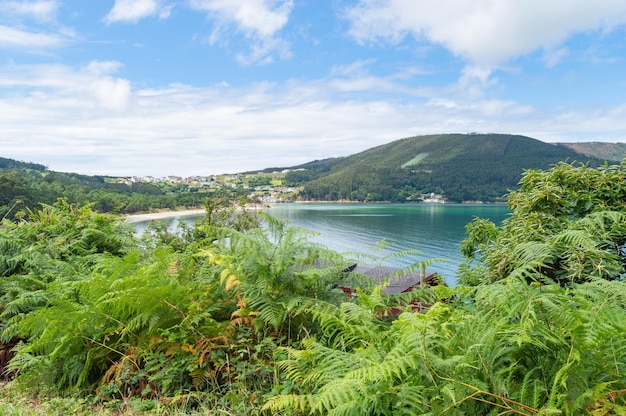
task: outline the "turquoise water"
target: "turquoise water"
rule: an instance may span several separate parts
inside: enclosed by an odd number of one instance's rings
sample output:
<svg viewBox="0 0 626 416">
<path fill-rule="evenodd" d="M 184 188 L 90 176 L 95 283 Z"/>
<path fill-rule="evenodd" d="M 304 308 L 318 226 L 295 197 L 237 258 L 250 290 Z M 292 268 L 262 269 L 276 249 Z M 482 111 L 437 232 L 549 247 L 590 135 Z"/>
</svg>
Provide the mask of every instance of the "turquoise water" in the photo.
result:
<svg viewBox="0 0 626 416">
<path fill-rule="evenodd" d="M 355 252 L 373 255 L 380 259 L 384 258 L 383 264 L 394 266 L 406 266 L 425 259 L 441 258 L 447 262 L 438 262 L 430 266 L 429 270 L 439 272 L 451 286 L 456 283 L 456 272 L 463 259 L 459 251 L 460 243 L 465 237 L 465 225 L 476 217 L 487 218 L 498 224 L 509 215 L 509 211 L 505 205 L 477 204 L 366 204 L 322 203 L 297 203 L 293 204 L 277 204 L 265 211 L 276 218 L 288 220 L 291 224 L 319 233 L 311 239 L 350 257 Z M 401 257 L 393 257 L 393 253 L 397 253 L 406 250 L 416 250 L 420 253 Z M 372 248 L 383 240 L 387 243 L 383 250 Z M 171 220 L 174 227 L 177 221 L 193 221 L 192 217 Z M 144 228 L 147 224 L 137 223 L 135 227 Z"/>
<path fill-rule="evenodd" d="M 384 263 L 393 266 L 406 266 L 422 260 L 437 258 L 447 260 L 432 265 L 428 268 L 441 274 L 451 286 L 456 283 L 456 272 L 463 258 L 459 251 L 461 241 L 465 238 L 465 225 L 476 217 L 487 218 L 498 224 L 509 215 L 510 211 L 503 205 L 478 204 L 278 204 L 266 211 L 274 217 L 289 220 L 292 224 L 320 233 L 312 239 L 340 253 L 360 252 L 375 255 L 380 258 L 385 257 Z M 420 254 L 413 254 L 397 258 L 388 256 L 404 250 L 417 250 Z M 383 239 L 386 245 L 383 250 L 371 248 Z"/>
</svg>

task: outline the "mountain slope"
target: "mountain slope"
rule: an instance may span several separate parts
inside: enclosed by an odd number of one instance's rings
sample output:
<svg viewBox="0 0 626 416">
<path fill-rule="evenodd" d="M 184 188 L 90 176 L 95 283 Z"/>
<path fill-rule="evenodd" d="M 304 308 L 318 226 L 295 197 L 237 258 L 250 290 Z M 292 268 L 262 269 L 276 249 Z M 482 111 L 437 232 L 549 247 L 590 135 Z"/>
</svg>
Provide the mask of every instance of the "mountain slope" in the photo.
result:
<svg viewBox="0 0 626 416">
<path fill-rule="evenodd" d="M 330 200 L 346 199 L 362 201 L 405 201 L 418 199 L 420 194 L 434 193 L 443 194 L 449 200 L 457 202 L 471 200 L 496 201 L 511 189 L 516 188 L 524 169 L 535 168 L 544 169 L 563 160 L 589 163 L 593 166 L 601 164 L 601 160 L 583 155 L 565 146 L 545 143 L 525 136 L 494 134 L 446 134 L 413 137 L 399 140 L 344 158 L 312 162 L 298 167 L 306 170 L 289 174 L 287 178 L 292 184 L 304 185 L 304 198 Z"/>
<path fill-rule="evenodd" d="M 578 143 L 562 143 L 562 145 L 571 149 L 581 154 L 591 157 L 613 161 L 620 161 L 626 158 L 626 143 L 587 142 L 580 142 Z"/>
<path fill-rule="evenodd" d="M 0 157 L 0 170 L 33 170 L 42 172 L 46 170 L 46 166 L 40 164 L 28 162 L 19 161 L 12 159 Z"/>
</svg>

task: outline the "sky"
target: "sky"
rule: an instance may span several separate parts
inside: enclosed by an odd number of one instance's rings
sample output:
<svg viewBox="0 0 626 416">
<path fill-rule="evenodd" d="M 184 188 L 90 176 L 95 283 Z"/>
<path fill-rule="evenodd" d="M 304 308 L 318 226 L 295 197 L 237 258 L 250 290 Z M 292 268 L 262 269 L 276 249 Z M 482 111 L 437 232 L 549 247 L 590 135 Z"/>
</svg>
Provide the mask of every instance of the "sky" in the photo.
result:
<svg viewBox="0 0 626 416">
<path fill-rule="evenodd" d="M 445 133 L 494 133 L 521 134 L 547 142 L 626 141 L 626 1 L 620 0 L 101 0 L 0 0 L 0 157 L 44 164 L 51 170 L 92 175 L 181 176 L 221 174 L 293 166 L 319 159 L 347 156 L 409 136 Z"/>
</svg>

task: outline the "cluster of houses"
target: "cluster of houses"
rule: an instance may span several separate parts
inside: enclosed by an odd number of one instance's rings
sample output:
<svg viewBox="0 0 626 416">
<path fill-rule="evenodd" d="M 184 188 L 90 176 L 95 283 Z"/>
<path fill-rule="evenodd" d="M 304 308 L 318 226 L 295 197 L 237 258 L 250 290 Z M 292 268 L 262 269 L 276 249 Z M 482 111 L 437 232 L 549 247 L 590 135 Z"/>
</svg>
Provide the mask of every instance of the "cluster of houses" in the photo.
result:
<svg viewBox="0 0 626 416">
<path fill-rule="evenodd" d="M 217 176 L 213 175 L 210 176 L 196 176 L 188 177 L 184 178 L 179 176 L 166 176 L 160 177 L 146 176 L 140 177 L 138 176 L 122 177 L 119 178 L 119 182 L 128 184 L 144 182 L 142 183 L 183 183 L 196 185 L 216 183 Z"/>
<path fill-rule="evenodd" d="M 270 173 L 242 174 L 198 176 L 181 177 L 179 176 L 165 176 L 161 177 L 145 176 L 141 177 L 135 176 L 117 178 L 119 182 L 131 185 L 134 183 L 166 183 L 186 185 L 191 189 L 195 189 L 198 192 L 209 191 L 225 187 L 233 189 L 241 189 L 249 191 L 248 197 L 252 199 L 258 200 L 263 203 L 271 203 L 290 202 L 292 195 L 296 193 L 298 189 L 294 187 L 274 186 L 270 184 L 258 185 L 250 185 L 250 183 L 255 183 L 255 179 L 262 178 L 280 179 L 290 170 L 285 170 Z M 266 182 L 272 182 L 267 179 Z"/>
</svg>

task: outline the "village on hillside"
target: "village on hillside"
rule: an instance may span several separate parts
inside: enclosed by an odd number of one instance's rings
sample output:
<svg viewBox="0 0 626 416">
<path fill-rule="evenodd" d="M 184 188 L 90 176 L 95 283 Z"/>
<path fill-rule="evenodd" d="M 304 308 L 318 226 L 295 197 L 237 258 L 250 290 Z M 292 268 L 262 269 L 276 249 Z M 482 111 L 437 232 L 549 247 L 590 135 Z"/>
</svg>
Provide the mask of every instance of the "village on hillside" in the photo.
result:
<svg viewBox="0 0 626 416">
<path fill-rule="evenodd" d="M 285 169 L 279 171 L 267 172 L 245 173 L 185 177 L 175 176 L 167 176 L 159 177 L 147 176 L 141 177 L 135 176 L 115 178 L 117 182 L 129 185 L 136 183 L 169 184 L 173 184 L 190 192 L 214 192 L 220 189 L 238 190 L 244 192 L 248 198 L 264 203 L 274 203 L 293 202 L 300 188 L 283 185 L 285 176 L 291 169 Z"/>
<path fill-rule="evenodd" d="M 292 171 L 300 171 L 305 169 L 284 169 L 270 172 L 250 172 L 244 173 L 186 177 L 174 176 L 166 176 L 160 177 L 146 176 L 142 177 L 136 176 L 114 178 L 116 182 L 131 185 L 135 183 L 146 183 L 176 186 L 178 192 L 212 193 L 221 190 L 233 191 L 247 197 L 251 200 L 266 204 L 294 202 L 299 199 L 299 194 L 303 187 L 285 186 L 285 175 Z M 443 194 L 425 193 L 418 196 L 413 202 L 432 203 L 443 203 L 447 202 Z M 467 203 L 479 203 L 482 201 L 467 201 Z M 336 202 L 355 202 L 347 200 L 340 200 Z"/>
</svg>

